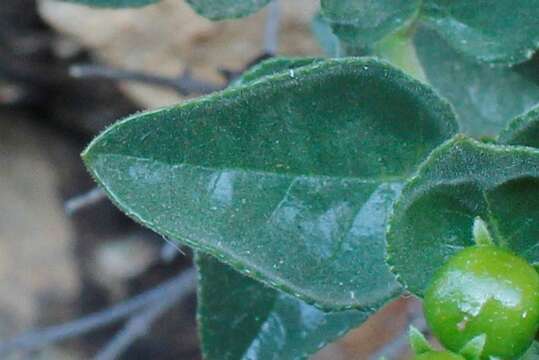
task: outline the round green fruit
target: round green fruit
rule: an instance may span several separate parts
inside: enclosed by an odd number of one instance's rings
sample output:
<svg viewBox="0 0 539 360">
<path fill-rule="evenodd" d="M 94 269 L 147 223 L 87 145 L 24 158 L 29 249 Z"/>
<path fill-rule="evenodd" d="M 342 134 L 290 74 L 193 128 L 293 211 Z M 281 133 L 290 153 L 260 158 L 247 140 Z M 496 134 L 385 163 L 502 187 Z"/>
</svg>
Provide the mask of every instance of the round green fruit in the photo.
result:
<svg viewBox="0 0 539 360">
<path fill-rule="evenodd" d="M 482 334 L 486 334 L 486 341 L 481 358 L 497 357 L 504 359 L 516 358 L 527 350 L 534 339 L 539 324 L 539 276 L 535 269 L 523 259 L 504 249 L 493 246 L 473 246 L 459 252 L 440 268 L 431 281 L 424 298 L 424 310 L 427 321 L 433 332 L 444 346 L 451 351 L 457 352 L 471 339 Z"/>
<path fill-rule="evenodd" d="M 465 360 L 462 356 L 449 352 L 445 351 L 443 352 L 439 352 L 432 351 L 424 353 L 415 356 L 412 360 Z"/>
</svg>

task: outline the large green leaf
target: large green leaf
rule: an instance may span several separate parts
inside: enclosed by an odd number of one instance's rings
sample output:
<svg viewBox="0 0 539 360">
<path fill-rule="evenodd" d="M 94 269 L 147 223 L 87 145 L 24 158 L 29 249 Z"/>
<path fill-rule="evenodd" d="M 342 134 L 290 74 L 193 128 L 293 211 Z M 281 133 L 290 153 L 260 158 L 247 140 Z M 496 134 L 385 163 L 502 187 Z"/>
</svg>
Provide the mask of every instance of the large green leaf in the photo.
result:
<svg viewBox="0 0 539 360">
<path fill-rule="evenodd" d="M 312 354 L 328 343 L 365 321 L 370 313 L 355 310 L 327 313 L 279 291 L 268 288 L 256 281 L 242 275 L 212 257 L 198 253 L 197 264 L 199 271 L 198 314 L 199 330 L 205 360 L 265 360 L 278 359 L 282 360 L 303 359 Z"/>
<path fill-rule="evenodd" d="M 241 272 L 321 307 L 336 309 L 379 306 L 401 290 L 384 263 L 386 213 L 399 193 L 403 182 L 430 151 L 456 132 L 456 124 L 450 107 L 429 88 L 384 63 L 371 59 L 349 58 L 325 61 L 264 78 L 249 85 L 236 87 L 177 106 L 133 116 L 114 125 L 93 141 L 83 155 L 91 172 L 118 206 L 139 222 L 168 237 L 180 240 L 200 250 L 211 253 Z"/>
<path fill-rule="evenodd" d="M 354 310 L 332 313 L 325 313 L 293 297 L 269 288 L 258 282 L 242 275 L 212 257 L 198 253 L 196 260 L 200 276 L 198 284 L 198 326 L 205 359 L 210 360 L 233 359 L 297 359 L 304 358 L 313 353 L 326 344 L 367 319 L 369 313 Z M 273 74 L 290 71 L 299 67 L 311 64 L 320 60 L 309 58 L 271 58 L 247 70 L 232 86 L 244 85 Z"/>
<path fill-rule="evenodd" d="M 533 263 L 539 262 L 539 151 L 526 147 L 485 144 L 462 136 L 458 136 L 434 151 L 420 169 L 418 174 L 407 184 L 395 206 L 388 229 L 388 260 L 401 281 L 413 293 L 422 296 L 427 283 L 437 269 L 451 256 L 459 250 L 473 244 L 472 229 L 475 218 L 479 216 L 485 221 L 497 244 L 511 249 Z"/>
<path fill-rule="evenodd" d="M 489 135 L 493 136 L 503 129 L 512 118 L 526 111 L 539 102 L 539 75 L 531 72 L 532 68 L 538 65 L 534 63 L 528 63 L 509 68 L 492 67 L 488 65 L 474 62 L 456 52 L 437 34 L 431 30 L 423 27 L 417 31 L 414 39 L 417 55 L 422 66 L 428 82 L 442 95 L 452 103 L 459 117 L 461 129 L 468 134 L 475 136 Z"/>
<path fill-rule="evenodd" d="M 505 144 L 530 146 L 539 148 L 539 105 L 538 105 L 528 112 L 514 119 L 505 130 L 501 132 L 499 136 L 498 141 Z"/>
<path fill-rule="evenodd" d="M 135 7 L 139 7 L 151 4 L 160 1 L 158 0 L 67 0 L 65 1 L 83 4 L 96 7 L 109 7 L 114 8 Z"/>
<path fill-rule="evenodd" d="M 350 42 L 358 42 L 365 45 L 369 45 L 398 30 L 409 24 L 418 12 L 421 0 L 321 0 L 321 13 L 332 26 L 334 31 L 343 41 Z"/>
<path fill-rule="evenodd" d="M 193 8 L 197 13 L 212 20 L 219 20 L 243 17 L 254 13 L 269 3 L 272 0 L 186 0 Z"/>
</svg>

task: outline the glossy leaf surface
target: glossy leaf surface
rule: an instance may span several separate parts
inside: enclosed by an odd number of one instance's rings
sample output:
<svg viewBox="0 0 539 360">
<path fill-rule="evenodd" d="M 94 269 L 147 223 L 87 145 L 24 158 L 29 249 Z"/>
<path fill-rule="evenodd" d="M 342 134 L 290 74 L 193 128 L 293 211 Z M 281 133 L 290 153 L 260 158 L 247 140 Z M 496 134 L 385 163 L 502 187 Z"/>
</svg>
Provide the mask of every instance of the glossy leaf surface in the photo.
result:
<svg viewBox="0 0 539 360">
<path fill-rule="evenodd" d="M 265 78 L 250 85 L 236 87 L 178 106 L 136 115 L 118 123 L 95 139 L 83 155 L 90 170 L 116 204 L 130 216 L 159 233 L 214 255 L 244 273 L 319 306 L 334 309 L 379 306 L 401 290 L 384 262 L 386 213 L 400 192 L 402 182 L 433 149 L 456 132 L 456 124 L 449 106 L 427 87 L 385 64 L 372 59 L 348 58 L 321 62 Z"/>
<path fill-rule="evenodd" d="M 460 127 L 465 133 L 475 136 L 489 135 L 494 136 L 507 125 L 512 118 L 526 111 L 539 102 L 539 73 L 533 71 L 537 63 L 527 63 L 511 68 L 492 67 L 488 65 L 477 63 L 451 49 L 445 40 L 429 28 L 423 27 L 417 31 L 414 39 L 417 55 L 428 81 L 439 93 L 450 101 L 459 116 Z"/>
<path fill-rule="evenodd" d="M 422 296 L 428 282 L 438 268 L 460 249 L 474 244 L 472 239 L 473 225 L 477 215 L 485 221 L 496 244 L 506 247 L 533 263 L 539 261 L 539 248 L 537 244 L 539 237 L 539 157 L 539 151 L 530 148 L 511 146 L 504 146 L 481 143 L 459 136 L 435 150 L 421 168 L 417 176 L 408 183 L 394 209 L 390 222 L 388 234 L 388 261 L 399 278 L 413 293 Z"/>
<path fill-rule="evenodd" d="M 244 17 L 253 14 L 269 3 L 272 0 L 184 0 L 200 15 L 213 20 L 219 20 Z"/>
<path fill-rule="evenodd" d="M 321 0 L 321 11 L 326 20 L 332 25 L 335 32 L 343 41 L 352 42 L 358 42 L 364 45 L 369 45 L 396 31 L 409 23 L 419 10 L 420 0 Z"/>
<path fill-rule="evenodd" d="M 498 141 L 501 143 L 513 145 L 521 145 L 539 148 L 539 105 L 528 112 L 514 119 L 505 130 L 501 132 Z"/>
<path fill-rule="evenodd" d="M 325 313 L 293 297 L 269 288 L 254 280 L 244 276 L 210 256 L 197 253 L 197 264 L 199 272 L 198 293 L 198 326 L 205 359 L 209 360 L 234 359 L 300 359 L 306 357 L 351 328 L 357 326 L 368 317 L 368 313 L 353 310 L 335 313 Z M 247 84 L 267 76 L 291 70 L 320 60 L 308 58 L 272 58 L 257 65 L 245 72 L 234 84 Z"/>
<path fill-rule="evenodd" d="M 147 5 L 158 2 L 160 0 L 65 0 L 69 2 L 78 3 L 90 6 L 99 7 L 119 8 L 130 7 L 139 7 Z"/>
<path fill-rule="evenodd" d="M 198 317 L 201 339 L 205 360 L 265 360 L 280 359 L 284 360 L 303 359 L 312 354 L 331 341 L 341 336 L 350 329 L 358 326 L 368 318 L 369 313 L 356 310 L 326 313 L 293 297 L 269 288 L 254 280 L 244 276 L 210 256 L 199 253 L 197 257 L 197 266 L 199 270 Z"/>
</svg>

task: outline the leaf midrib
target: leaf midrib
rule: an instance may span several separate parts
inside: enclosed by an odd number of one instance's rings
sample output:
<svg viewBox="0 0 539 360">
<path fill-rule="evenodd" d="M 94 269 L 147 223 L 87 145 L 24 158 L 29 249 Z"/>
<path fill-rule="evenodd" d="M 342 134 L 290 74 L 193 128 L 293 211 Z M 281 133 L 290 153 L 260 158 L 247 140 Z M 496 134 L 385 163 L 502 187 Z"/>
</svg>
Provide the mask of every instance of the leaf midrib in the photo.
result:
<svg viewBox="0 0 539 360">
<path fill-rule="evenodd" d="M 174 168 L 190 167 L 190 168 L 203 170 L 208 172 L 213 171 L 225 172 L 226 171 L 251 174 L 255 176 L 277 176 L 298 179 L 304 179 L 315 178 L 323 180 L 334 180 L 345 181 L 369 184 L 375 184 L 401 182 L 413 175 L 413 170 L 398 176 L 383 176 L 371 178 L 365 178 L 358 176 L 338 176 L 315 174 L 304 174 L 281 172 L 274 172 L 254 169 L 250 168 L 230 167 L 212 167 L 194 164 L 188 162 L 176 163 L 170 163 L 160 160 L 132 155 L 128 155 L 120 153 L 105 153 L 98 155 L 90 155 L 94 158 L 101 156 L 125 158 L 145 162 L 150 162 L 159 164 Z M 415 169 L 423 161 L 419 160 L 416 164 Z"/>
</svg>

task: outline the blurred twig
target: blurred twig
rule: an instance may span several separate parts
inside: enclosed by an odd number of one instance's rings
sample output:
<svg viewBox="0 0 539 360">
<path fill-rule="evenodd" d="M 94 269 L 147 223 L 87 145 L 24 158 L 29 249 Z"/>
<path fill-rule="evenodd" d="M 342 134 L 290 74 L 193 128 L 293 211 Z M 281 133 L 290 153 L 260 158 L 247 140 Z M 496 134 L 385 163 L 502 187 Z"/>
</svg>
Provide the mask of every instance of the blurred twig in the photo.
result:
<svg viewBox="0 0 539 360">
<path fill-rule="evenodd" d="M 113 68 L 108 66 L 89 64 L 79 64 L 70 66 L 70 75 L 76 78 L 103 78 L 115 80 L 133 81 L 156 86 L 166 87 L 177 91 L 180 95 L 201 94 L 206 94 L 223 89 L 222 85 L 217 84 L 201 80 L 195 79 L 189 71 L 184 71 L 179 77 L 168 77 L 140 71 L 135 71 Z"/>
<path fill-rule="evenodd" d="M 166 263 L 170 263 L 180 254 L 185 255 L 184 250 L 182 245 L 176 243 L 169 239 L 164 237 L 163 239 L 167 242 L 162 246 L 160 254 L 161 260 Z"/>
<path fill-rule="evenodd" d="M 264 49 L 265 53 L 274 55 L 278 52 L 279 38 L 279 34 L 281 18 L 281 11 L 280 0 L 273 0 L 269 5 L 268 13 L 266 22 L 265 26 L 264 39 Z"/>
<path fill-rule="evenodd" d="M 69 215 L 73 215 L 74 214 L 83 208 L 94 205 L 103 200 L 106 199 L 106 193 L 100 188 L 96 187 L 91 190 L 87 192 L 73 197 L 67 200 L 64 205 L 65 212 Z"/>
<path fill-rule="evenodd" d="M 0 356 L 5 356 L 15 351 L 27 351 L 39 349 L 58 342 L 73 338 L 113 323 L 129 316 L 143 309 L 147 311 L 155 307 L 163 307 L 162 302 L 168 302 L 171 297 L 176 302 L 180 301 L 186 296 L 195 290 L 196 276 L 196 270 L 192 268 L 163 283 L 157 287 L 103 311 L 96 313 L 68 323 L 26 333 L 6 341 L 0 343 Z"/>
<path fill-rule="evenodd" d="M 184 279 L 182 286 L 174 287 L 172 291 L 154 306 L 149 307 L 141 313 L 132 317 L 121 331 L 117 333 L 115 337 L 106 345 L 104 349 L 97 354 L 94 360 L 112 360 L 116 359 L 134 342 L 139 338 L 143 336 L 148 332 L 155 321 L 173 306 L 183 300 L 192 291 L 186 291 L 186 289 L 190 289 L 194 287 L 195 283 L 194 274 L 189 277 Z"/>
</svg>

